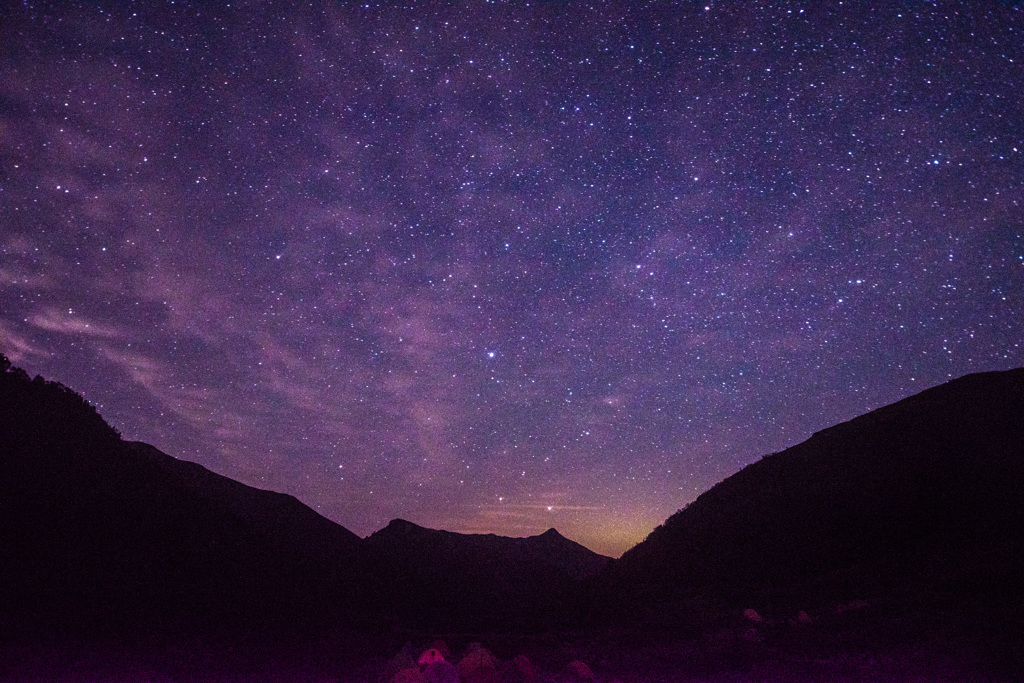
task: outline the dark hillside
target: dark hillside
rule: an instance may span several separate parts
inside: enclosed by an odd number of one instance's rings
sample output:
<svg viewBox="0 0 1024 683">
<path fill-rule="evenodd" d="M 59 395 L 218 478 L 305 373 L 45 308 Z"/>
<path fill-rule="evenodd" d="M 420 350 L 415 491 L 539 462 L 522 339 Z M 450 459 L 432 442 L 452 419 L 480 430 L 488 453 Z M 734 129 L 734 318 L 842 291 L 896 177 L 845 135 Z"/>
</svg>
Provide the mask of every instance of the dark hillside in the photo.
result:
<svg viewBox="0 0 1024 683">
<path fill-rule="evenodd" d="M 273 635 L 331 631 L 390 624 L 398 628 L 527 630 L 564 623 L 578 608 L 578 580 L 598 573 L 609 561 L 552 530 L 528 539 L 432 531 L 399 520 L 365 540 L 319 515 L 291 496 L 252 488 L 138 442 L 125 442 L 78 394 L 56 383 L 32 378 L 3 359 L 0 371 L 0 556 L 0 617 L 20 633 L 68 631 L 68 638 L 92 635 L 253 632 Z"/>
<path fill-rule="evenodd" d="M 254 489 L 215 474 L 195 464 L 179 461 L 145 444 L 123 442 L 87 402 L 61 385 L 28 376 L 4 360 L 0 379 L 0 588 L 4 624 L 17 625 L 19 636 L 41 628 L 48 633 L 91 634 L 191 631 L 272 630 L 278 627 L 349 620 L 364 610 L 350 597 L 368 592 L 347 590 L 359 577 L 356 555 L 360 538 L 323 518 L 290 496 Z"/>
<path fill-rule="evenodd" d="M 366 538 L 365 545 L 369 556 L 390 589 L 382 598 L 385 613 L 393 615 L 407 625 L 444 631 L 472 630 L 527 631 L 564 625 L 579 607 L 578 577 L 597 573 L 609 560 L 565 538 L 553 530 L 528 538 L 511 538 L 488 534 L 461 534 L 424 528 L 404 520 L 393 520 L 388 526 Z"/>
<path fill-rule="evenodd" d="M 605 579 L 605 609 L 617 612 L 625 605 L 635 605 L 651 619 L 664 622 L 708 604 L 794 611 L 811 604 L 832 604 L 853 599 L 893 598 L 910 609 L 939 607 L 948 610 L 1024 604 L 1024 380 L 1024 369 L 966 376 L 818 433 L 804 443 L 762 459 L 712 488 L 651 533 L 647 539 L 624 555 Z"/>
<path fill-rule="evenodd" d="M 125 442 L 84 399 L 62 385 L 27 375 L 0 358 L 0 679 L 17 679 L 3 663 L 30 666 L 22 678 L 54 679 L 77 667 L 75 652 L 101 651 L 144 658 L 148 642 L 158 651 L 152 670 L 197 680 L 223 660 L 222 672 L 237 681 L 242 666 L 259 679 L 271 664 L 317 676 L 355 666 L 373 647 L 399 647 L 408 635 L 489 633 L 542 638 L 561 633 L 600 643 L 594 658 L 624 657 L 641 670 L 650 656 L 677 657 L 680 642 L 689 649 L 693 676 L 774 661 L 787 674 L 813 660 L 839 670 L 848 653 L 894 652 L 893 667 L 908 653 L 931 652 L 971 673 L 978 669 L 963 654 L 994 671 L 1010 671 L 1022 661 L 1019 613 L 1024 595 L 1024 370 L 966 376 L 821 432 L 805 442 L 765 458 L 715 486 L 615 562 L 595 554 L 552 530 L 526 539 L 430 530 L 399 519 L 364 540 L 288 496 L 243 485 L 141 443 Z M 802 608 L 820 619 L 812 629 L 778 627 Z M 734 625 L 748 606 L 768 616 L 756 629 Z M 835 608 L 854 602 L 872 607 L 847 620 Z M 73 663 L 46 668 L 65 644 Z M 974 638 L 961 649 L 950 647 L 954 631 Z M 112 658 L 96 670 L 121 671 L 124 667 Z M 202 649 L 211 660 L 181 664 Z M 662 652 L 652 636 L 674 641 Z M 920 648 L 928 628 L 930 650 Z M 86 672 L 78 680 L 104 679 Z"/>
<path fill-rule="evenodd" d="M 508 538 L 507 541 L 522 552 L 562 570 L 575 579 L 586 579 L 600 573 L 610 562 L 611 558 L 600 555 L 573 541 L 564 537 L 556 529 L 552 528 L 539 535 L 523 538 Z"/>
</svg>

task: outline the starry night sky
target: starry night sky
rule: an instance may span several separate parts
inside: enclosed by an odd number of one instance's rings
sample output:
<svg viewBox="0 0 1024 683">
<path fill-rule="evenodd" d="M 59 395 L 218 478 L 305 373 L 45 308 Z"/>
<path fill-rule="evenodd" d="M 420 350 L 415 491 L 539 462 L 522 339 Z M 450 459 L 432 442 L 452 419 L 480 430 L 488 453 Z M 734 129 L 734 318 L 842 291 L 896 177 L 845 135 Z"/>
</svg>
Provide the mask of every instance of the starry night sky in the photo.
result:
<svg viewBox="0 0 1024 683">
<path fill-rule="evenodd" d="M 963 374 L 1024 365 L 1024 13 L 1016 2 L 573 3 L 272 3 L 9 3 L 0 24 L 0 348 L 15 364 L 77 389 L 123 434 L 254 486 L 287 492 L 362 536 L 399 517 L 433 528 L 523 536 L 553 527 L 597 551 L 616 556 L 697 495 L 751 461 L 804 440 L 818 430 Z"/>
</svg>

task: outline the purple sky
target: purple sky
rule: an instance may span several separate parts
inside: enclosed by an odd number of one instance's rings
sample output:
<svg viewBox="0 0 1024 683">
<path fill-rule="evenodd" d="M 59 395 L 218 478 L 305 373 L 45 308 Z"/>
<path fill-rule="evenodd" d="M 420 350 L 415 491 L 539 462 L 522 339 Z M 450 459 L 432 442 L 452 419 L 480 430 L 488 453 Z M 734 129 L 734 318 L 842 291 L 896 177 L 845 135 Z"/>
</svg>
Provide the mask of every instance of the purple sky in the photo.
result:
<svg viewBox="0 0 1024 683">
<path fill-rule="evenodd" d="M 635 3 L 321 3 L 295 10 L 290 3 L 10 3 L 0 26 L 0 348 L 15 364 L 78 389 L 123 434 L 251 485 L 287 492 L 362 536 L 399 516 L 432 528 L 522 536 L 553 527 L 599 552 L 618 555 L 702 491 L 765 454 L 800 442 L 821 429 L 962 374 L 1024 364 L 1024 13 L 1016 2 L 948 3 Z"/>
</svg>

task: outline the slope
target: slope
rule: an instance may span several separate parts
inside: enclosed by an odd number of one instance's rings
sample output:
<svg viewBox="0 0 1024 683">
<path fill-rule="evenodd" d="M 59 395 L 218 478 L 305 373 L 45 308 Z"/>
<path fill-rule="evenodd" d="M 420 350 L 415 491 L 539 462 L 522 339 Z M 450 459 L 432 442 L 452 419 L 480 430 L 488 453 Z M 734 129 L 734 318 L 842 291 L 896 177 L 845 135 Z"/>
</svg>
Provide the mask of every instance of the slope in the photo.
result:
<svg viewBox="0 0 1024 683">
<path fill-rule="evenodd" d="M 146 632 L 274 631 L 354 618 L 365 610 L 350 597 L 367 593 L 348 589 L 366 583 L 358 566 L 359 537 L 325 519 L 290 496 L 255 489 L 171 457 L 146 444 L 124 442 L 81 397 L 61 385 L 28 376 L 0 356 L 0 557 L 3 623 L 18 629 L 4 636 L 29 638 L 34 631 L 75 638 Z"/>
<path fill-rule="evenodd" d="M 407 624 L 439 630 L 496 629 L 505 631 L 550 628 L 564 623 L 578 606 L 579 598 L 578 578 L 596 573 L 609 560 L 560 535 L 554 529 L 530 538 L 511 538 L 488 534 L 465 534 L 429 529 L 398 519 L 365 540 L 366 549 L 390 589 L 385 597 L 386 611 Z"/>
<path fill-rule="evenodd" d="M 832 604 L 851 599 L 893 599 L 913 610 L 928 603 L 945 609 L 1024 604 L 1024 486 L 1024 369 L 965 376 L 813 435 L 808 441 L 762 459 L 710 489 L 651 533 L 646 540 L 626 553 L 603 579 L 604 610 L 620 614 L 627 607 L 661 623 L 710 604 L 740 607 L 755 604 L 794 611 L 811 603 Z"/>
</svg>

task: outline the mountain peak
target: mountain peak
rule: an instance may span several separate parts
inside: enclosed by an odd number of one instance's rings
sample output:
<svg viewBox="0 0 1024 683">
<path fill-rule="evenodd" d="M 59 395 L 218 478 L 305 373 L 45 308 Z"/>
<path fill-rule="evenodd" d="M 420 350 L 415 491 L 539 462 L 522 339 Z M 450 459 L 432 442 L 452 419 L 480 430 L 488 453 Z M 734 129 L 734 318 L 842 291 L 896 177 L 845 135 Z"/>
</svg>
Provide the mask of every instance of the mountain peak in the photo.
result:
<svg viewBox="0 0 1024 683">
<path fill-rule="evenodd" d="M 385 528 L 393 528 L 397 529 L 404 528 L 413 528 L 411 527 L 423 528 L 407 520 L 400 518 L 396 518 L 391 520 Z"/>
<path fill-rule="evenodd" d="M 410 521 L 400 518 L 394 518 L 386 526 L 370 536 L 389 536 L 400 535 L 404 536 L 429 531 L 429 530 Z"/>
</svg>

